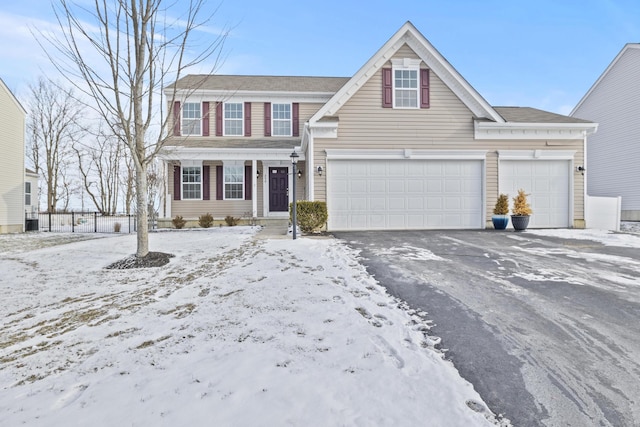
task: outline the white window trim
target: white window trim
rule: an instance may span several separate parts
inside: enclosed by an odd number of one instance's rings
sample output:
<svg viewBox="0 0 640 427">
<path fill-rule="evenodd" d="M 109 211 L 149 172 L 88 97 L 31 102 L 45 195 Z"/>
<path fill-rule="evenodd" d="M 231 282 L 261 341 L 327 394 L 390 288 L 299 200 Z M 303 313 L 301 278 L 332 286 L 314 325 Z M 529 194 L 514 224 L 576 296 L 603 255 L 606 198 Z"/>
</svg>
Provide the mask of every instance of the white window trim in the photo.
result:
<svg viewBox="0 0 640 427">
<path fill-rule="evenodd" d="M 293 108 L 292 103 L 280 102 L 271 103 L 271 135 L 273 136 L 288 137 L 292 137 L 293 121 Z M 275 119 L 274 110 L 275 105 L 289 105 L 289 112 L 290 116 L 288 120 L 289 122 L 289 130 L 288 134 L 284 135 L 277 135 L 274 133 L 275 127 L 275 122 L 278 121 L 282 122 L 286 120 L 280 119 Z"/>
<path fill-rule="evenodd" d="M 185 101 L 182 105 L 181 109 L 180 114 L 181 121 L 180 126 L 181 135 L 188 136 L 202 136 L 203 129 L 202 122 L 202 102 Z M 184 114 L 185 108 L 187 104 L 197 104 L 199 107 L 199 114 L 200 116 L 198 120 L 199 122 L 199 133 L 190 133 L 186 132 L 186 128 L 184 123 L 185 119 Z M 195 119 L 186 119 L 189 120 L 197 120 Z"/>
<path fill-rule="evenodd" d="M 420 68 L 421 59 L 401 58 L 403 59 L 391 59 L 392 67 L 392 105 L 394 109 L 420 109 L 421 102 L 420 91 L 421 93 Z M 416 79 L 417 85 L 415 89 L 416 95 L 416 107 L 397 106 L 396 101 L 396 79 L 395 72 L 398 70 L 403 70 L 416 71 Z M 414 89 L 405 89 L 403 88 L 399 90 L 408 91 Z"/>
<path fill-rule="evenodd" d="M 31 182 L 27 181 L 26 183 L 25 181 L 25 205 L 27 206 L 31 206 L 32 204 L 32 187 Z M 29 203 L 27 203 L 27 196 L 29 199 Z M 28 192 L 27 189 L 27 185 L 28 187 Z"/>
<path fill-rule="evenodd" d="M 223 136 L 244 136 L 244 128 L 245 110 L 243 102 L 223 102 L 222 115 Z M 229 119 L 232 120 L 240 120 L 241 124 L 241 130 L 239 134 L 228 134 L 227 131 L 226 120 L 227 122 L 226 113 L 226 109 L 228 104 L 240 104 L 241 108 L 242 115 L 240 119 Z"/>
<path fill-rule="evenodd" d="M 241 200 L 245 200 L 245 181 L 246 177 L 245 176 L 244 161 L 223 161 L 223 181 L 222 186 L 223 200 L 234 200 L 236 201 Z M 241 167 L 242 175 L 242 179 L 240 183 L 242 185 L 241 196 L 240 198 L 227 198 L 226 193 L 227 195 L 226 188 L 226 184 L 239 184 L 236 182 L 227 182 L 226 177 L 227 177 L 226 170 L 227 166 Z"/>
<path fill-rule="evenodd" d="M 201 160 L 181 160 L 181 164 L 180 177 L 181 183 L 180 187 L 181 195 L 181 200 L 203 200 L 203 169 Z M 200 182 L 198 183 L 200 186 L 200 198 L 188 198 L 184 197 L 184 169 L 185 167 L 192 168 L 200 168 Z M 189 184 L 196 184 L 194 183 L 186 183 Z"/>
</svg>

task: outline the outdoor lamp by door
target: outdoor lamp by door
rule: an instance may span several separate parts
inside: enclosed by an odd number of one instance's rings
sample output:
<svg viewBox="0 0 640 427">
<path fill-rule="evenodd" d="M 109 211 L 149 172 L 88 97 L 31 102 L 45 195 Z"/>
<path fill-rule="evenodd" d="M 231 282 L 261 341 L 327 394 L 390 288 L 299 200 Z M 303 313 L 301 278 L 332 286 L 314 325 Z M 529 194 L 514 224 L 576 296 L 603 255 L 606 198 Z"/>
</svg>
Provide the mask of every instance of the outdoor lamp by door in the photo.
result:
<svg viewBox="0 0 640 427">
<path fill-rule="evenodd" d="M 299 156 L 295 150 L 294 150 L 290 156 L 293 167 L 292 180 L 291 178 L 292 184 L 292 188 L 293 194 L 292 198 L 293 202 L 292 207 L 292 216 L 293 236 L 293 240 L 297 239 L 297 229 L 296 206 L 296 169 L 297 163 Z"/>
</svg>

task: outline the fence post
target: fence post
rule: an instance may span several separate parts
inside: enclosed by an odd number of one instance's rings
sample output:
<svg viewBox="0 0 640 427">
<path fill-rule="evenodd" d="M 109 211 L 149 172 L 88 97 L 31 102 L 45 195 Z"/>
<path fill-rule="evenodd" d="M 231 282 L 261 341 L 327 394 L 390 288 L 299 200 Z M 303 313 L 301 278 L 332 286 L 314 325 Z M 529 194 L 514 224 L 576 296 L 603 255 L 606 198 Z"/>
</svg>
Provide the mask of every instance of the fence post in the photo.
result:
<svg viewBox="0 0 640 427">
<path fill-rule="evenodd" d="M 72 210 L 71 214 L 72 222 L 72 232 L 75 232 L 75 214 Z"/>
<path fill-rule="evenodd" d="M 128 214 L 128 233 L 131 233 L 132 232 L 131 227 L 131 214 Z"/>
<path fill-rule="evenodd" d="M 48 212 L 49 228 L 49 232 L 53 231 L 51 229 L 51 219 L 52 221 L 51 215 L 51 211 Z"/>
<path fill-rule="evenodd" d="M 97 212 L 94 212 L 94 232 L 97 233 Z"/>
</svg>

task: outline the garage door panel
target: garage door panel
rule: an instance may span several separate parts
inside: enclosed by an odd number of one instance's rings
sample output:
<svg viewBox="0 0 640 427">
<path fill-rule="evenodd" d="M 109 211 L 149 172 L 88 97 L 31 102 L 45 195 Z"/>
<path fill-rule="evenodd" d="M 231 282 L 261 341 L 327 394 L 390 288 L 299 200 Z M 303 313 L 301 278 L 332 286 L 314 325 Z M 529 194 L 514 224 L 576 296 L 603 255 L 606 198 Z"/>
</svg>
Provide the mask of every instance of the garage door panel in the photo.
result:
<svg viewBox="0 0 640 427">
<path fill-rule="evenodd" d="M 439 228 L 482 228 L 483 201 L 482 196 L 482 161 L 434 160 L 329 160 L 328 189 L 329 225 L 331 229 L 414 229 Z M 352 201 L 346 210 L 343 202 L 336 204 L 336 195 L 333 189 L 347 189 L 343 196 Z M 363 188 L 362 182 L 367 182 L 367 188 Z M 333 170 L 339 170 L 341 174 L 334 174 Z M 358 181 L 358 185 L 353 185 L 354 181 Z M 344 182 L 351 183 L 345 186 Z"/>
<path fill-rule="evenodd" d="M 413 197 L 408 199 L 407 204 L 408 202 L 408 209 L 412 211 L 413 210 L 423 210 L 425 207 L 425 201 L 423 197 Z"/>
<path fill-rule="evenodd" d="M 424 181 L 415 179 L 411 179 L 407 180 L 406 184 L 406 188 L 407 192 L 412 193 L 420 194 L 424 193 L 425 189 L 425 185 Z"/>
<path fill-rule="evenodd" d="M 405 191 L 406 183 L 403 181 L 398 181 L 394 180 L 388 182 L 388 189 L 391 194 L 400 193 L 404 193 Z"/>
<path fill-rule="evenodd" d="M 570 182 L 570 161 L 566 160 L 502 160 L 499 166 L 499 192 L 508 194 L 510 198 L 510 203 L 512 207 L 514 197 L 521 188 L 529 195 L 529 201 L 533 211 L 529 224 L 529 228 L 542 228 L 565 227 L 570 226 L 571 187 Z"/>
</svg>

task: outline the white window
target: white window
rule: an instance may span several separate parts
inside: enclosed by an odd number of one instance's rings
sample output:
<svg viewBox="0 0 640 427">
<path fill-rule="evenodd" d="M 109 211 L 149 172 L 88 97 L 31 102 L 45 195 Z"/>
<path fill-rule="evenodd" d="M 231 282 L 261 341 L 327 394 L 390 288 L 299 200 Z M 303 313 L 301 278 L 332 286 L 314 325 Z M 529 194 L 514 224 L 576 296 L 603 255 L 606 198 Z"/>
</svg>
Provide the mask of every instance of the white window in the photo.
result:
<svg viewBox="0 0 640 427">
<path fill-rule="evenodd" d="M 201 135 L 201 125 L 202 121 L 201 108 L 201 103 L 184 103 L 182 109 L 182 135 Z"/>
<path fill-rule="evenodd" d="M 224 200 L 240 200 L 244 199 L 244 165 L 241 164 L 237 165 L 233 164 L 229 165 L 224 164 Z"/>
<path fill-rule="evenodd" d="M 272 104 L 272 136 L 292 136 L 291 104 Z"/>
<path fill-rule="evenodd" d="M 29 182 L 25 182 L 25 205 L 31 206 L 31 183 Z"/>
<path fill-rule="evenodd" d="M 400 59 L 392 59 L 393 75 L 393 108 L 419 108 L 420 104 L 420 87 L 419 74 L 421 59 L 402 58 Z"/>
<path fill-rule="evenodd" d="M 418 108 L 418 97 L 419 93 L 418 76 L 418 70 L 394 69 L 394 107 L 399 108 Z"/>
<path fill-rule="evenodd" d="M 182 167 L 182 199 L 201 199 L 202 189 L 202 168 L 199 166 Z"/>
<path fill-rule="evenodd" d="M 224 136 L 242 136 L 244 132 L 243 131 L 243 103 L 224 103 Z"/>
</svg>

